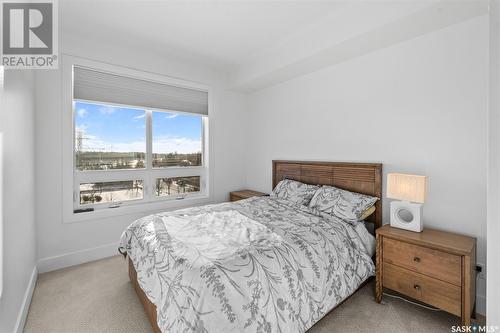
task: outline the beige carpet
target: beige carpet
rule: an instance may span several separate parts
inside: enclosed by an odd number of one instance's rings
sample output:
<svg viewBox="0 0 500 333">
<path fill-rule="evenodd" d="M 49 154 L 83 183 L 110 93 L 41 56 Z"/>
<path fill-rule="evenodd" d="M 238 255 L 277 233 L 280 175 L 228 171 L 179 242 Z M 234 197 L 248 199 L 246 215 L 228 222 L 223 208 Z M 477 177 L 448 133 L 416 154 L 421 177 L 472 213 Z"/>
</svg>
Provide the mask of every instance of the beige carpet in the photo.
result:
<svg viewBox="0 0 500 333">
<path fill-rule="evenodd" d="M 121 256 L 119 256 L 39 275 L 24 331 L 30 333 L 63 332 L 68 333 L 91 332 L 112 332 L 129 333 L 151 332 L 151 328 L 140 303 L 128 279 L 126 263 Z M 384 297 L 385 304 L 378 304 L 373 301 L 373 284 L 369 283 L 341 306 L 330 313 L 309 331 L 314 333 L 351 332 L 393 332 L 397 333 L 408 332 L 450 332 L 450 325 L 459 325 L 459 319 L 443 312 L 434 312 L 394 299 Z"/>
</svg>

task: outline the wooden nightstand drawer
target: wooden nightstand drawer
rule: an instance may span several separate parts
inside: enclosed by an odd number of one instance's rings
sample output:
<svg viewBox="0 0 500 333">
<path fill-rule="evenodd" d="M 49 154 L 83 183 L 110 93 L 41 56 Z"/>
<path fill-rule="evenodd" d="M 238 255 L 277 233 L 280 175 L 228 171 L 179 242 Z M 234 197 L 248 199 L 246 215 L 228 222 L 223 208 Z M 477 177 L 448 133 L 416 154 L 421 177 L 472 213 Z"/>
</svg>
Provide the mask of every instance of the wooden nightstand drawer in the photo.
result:
<svg viewBox="0 0 500 333">
<path fill-rule="evenodd" d="M 461 257 L 459 256 L 396 240 L 388 238 L 384 238 L 383 243 L 383 261 L 389 263 L 420 273 L 424 274 L 443 281 L 448 282 L 457 286 L 461 286 L 461 273 L 462 269 L 461 264 Z"/>
<path fill-rule="evenodd" d="M 450 284 L 397 266 L 384 262 L 383 267 L 384 272 L 383 279 L 383 286 L 401 293 L 415 299 L 442 309 L 458 316 L 461 316 L 461 287 Z"/>
</svg>

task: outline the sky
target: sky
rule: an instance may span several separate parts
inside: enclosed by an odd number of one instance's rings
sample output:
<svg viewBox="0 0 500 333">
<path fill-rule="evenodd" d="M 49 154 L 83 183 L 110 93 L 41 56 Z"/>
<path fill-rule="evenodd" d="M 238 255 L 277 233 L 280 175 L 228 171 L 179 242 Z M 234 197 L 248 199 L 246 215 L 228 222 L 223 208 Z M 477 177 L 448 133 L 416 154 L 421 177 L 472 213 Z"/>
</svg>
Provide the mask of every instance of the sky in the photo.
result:
<svg viewBox="0 0 500 333">
<path fill-rule="evenodd" d="M 84 151 L 89 151 L 142 152 L 146 151 L 146 139 L 145 110 L 96 104 L 79 101 L 75 101 L 75 127 L 77 132 L 82 131 L 84 139 L 82 145 Z M 186 153 L 201 152 L 201 144 L 202 122 L 201 117 L 160 111 L 153 111 L 152 115 L 153 133 L 153 153 L 167 153 L 171 152 Z"/>
</svg>

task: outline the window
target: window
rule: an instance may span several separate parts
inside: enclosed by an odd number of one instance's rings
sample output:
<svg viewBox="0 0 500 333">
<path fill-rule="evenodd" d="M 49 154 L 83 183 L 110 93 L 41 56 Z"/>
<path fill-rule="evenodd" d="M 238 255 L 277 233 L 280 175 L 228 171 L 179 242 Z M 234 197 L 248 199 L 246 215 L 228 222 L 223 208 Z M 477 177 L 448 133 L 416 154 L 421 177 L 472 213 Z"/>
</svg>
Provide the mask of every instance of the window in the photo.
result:
<svg viewBox="0 0 500 333">
<path fill-rule="evenodd" d="M 153 153 L 152 160 L 154 168 L 163 168 L 175 166 L 202 166 L 202 133 L 203 119 L 197 115 L 190 115 L 160 112 L 152 111 L 152 128 L 153 132 L 152 143 L 152 151 Z"/>
<path fill-rule="evenodd" d="M 81 183 L 79 186 L 80 205 L 114 203 L 118 203 L 131 200 L 139 200 L 143 198 L 143 180 L 135 180 L 133 181 L 103 182 L 91 183 Z"/>
<path fill-rule="evenodd" d="M 206 153 L 207 142 L 208 104 L 206 92 L 177 87 L 95 71 L 86 68 L 74 67 L 73 120 L 74 145 L 73 149 L 74 199 L 74 210 L 83 211 L 110 208 L 173 199 L 181 199 L 192 196 L 206 195 L 208 184 Z"/>
<path fill-rule="evenodd" d="M 193 176 L 191 177 L 182 177 L 164 178 L 160 178 L 156 179 L 156 183 L 155 194 L 159 197 L 164 196 L 179 195 L 183 193 L 195 193 L 200 191 L 200 176 Z"/>
<path fill-rule="evenodd" d="M 146 146 L 146 137 L 145 114 L 144 110 L 121 107 L 116 107 L 100 104 L 75 101 L 75 157 L 76 169 L 80 171 L 101 170 L 140 169 L 145 168 Z"/>
</svg>

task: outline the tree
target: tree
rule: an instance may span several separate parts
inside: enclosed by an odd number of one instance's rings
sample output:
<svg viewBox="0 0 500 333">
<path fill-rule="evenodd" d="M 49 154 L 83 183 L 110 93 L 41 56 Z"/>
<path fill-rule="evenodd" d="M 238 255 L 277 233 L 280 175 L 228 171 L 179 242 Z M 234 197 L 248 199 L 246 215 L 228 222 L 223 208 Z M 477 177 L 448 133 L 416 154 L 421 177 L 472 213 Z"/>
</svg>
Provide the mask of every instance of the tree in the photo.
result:
<svg viewBox="0 0 500 333">
<path fill-rule="evenodd" d="M 171 178 L 167 178 L 165 179 L 164 180 L 164 181 L 167 187 L 167 193 L 168 195 L 172 194 L 170 192 L 171 187 L 173 182 Z"/>
<path fill-rule="evenodd" d="M 182 188 L 184 193 L 185 193 L 185 191 L 187 183 L 185 179 L 183 178 L 181 178 L 176 182 L 179 187 Z"/>
<path fill-rule="evenodd" d="M 162 181 L 161 179 L 157 179 L 156 182 L 156 190 L 157 196 L 160 196 L 161 192 L 161 181 Z"/>
<path fill-rule="evenodd" d="M 134 181 L 133 186 L 134 189 L 136 189 L 136 194 L 138 194 L 140 187 L 141 189 L 139 181 Z"/>
</svg>

